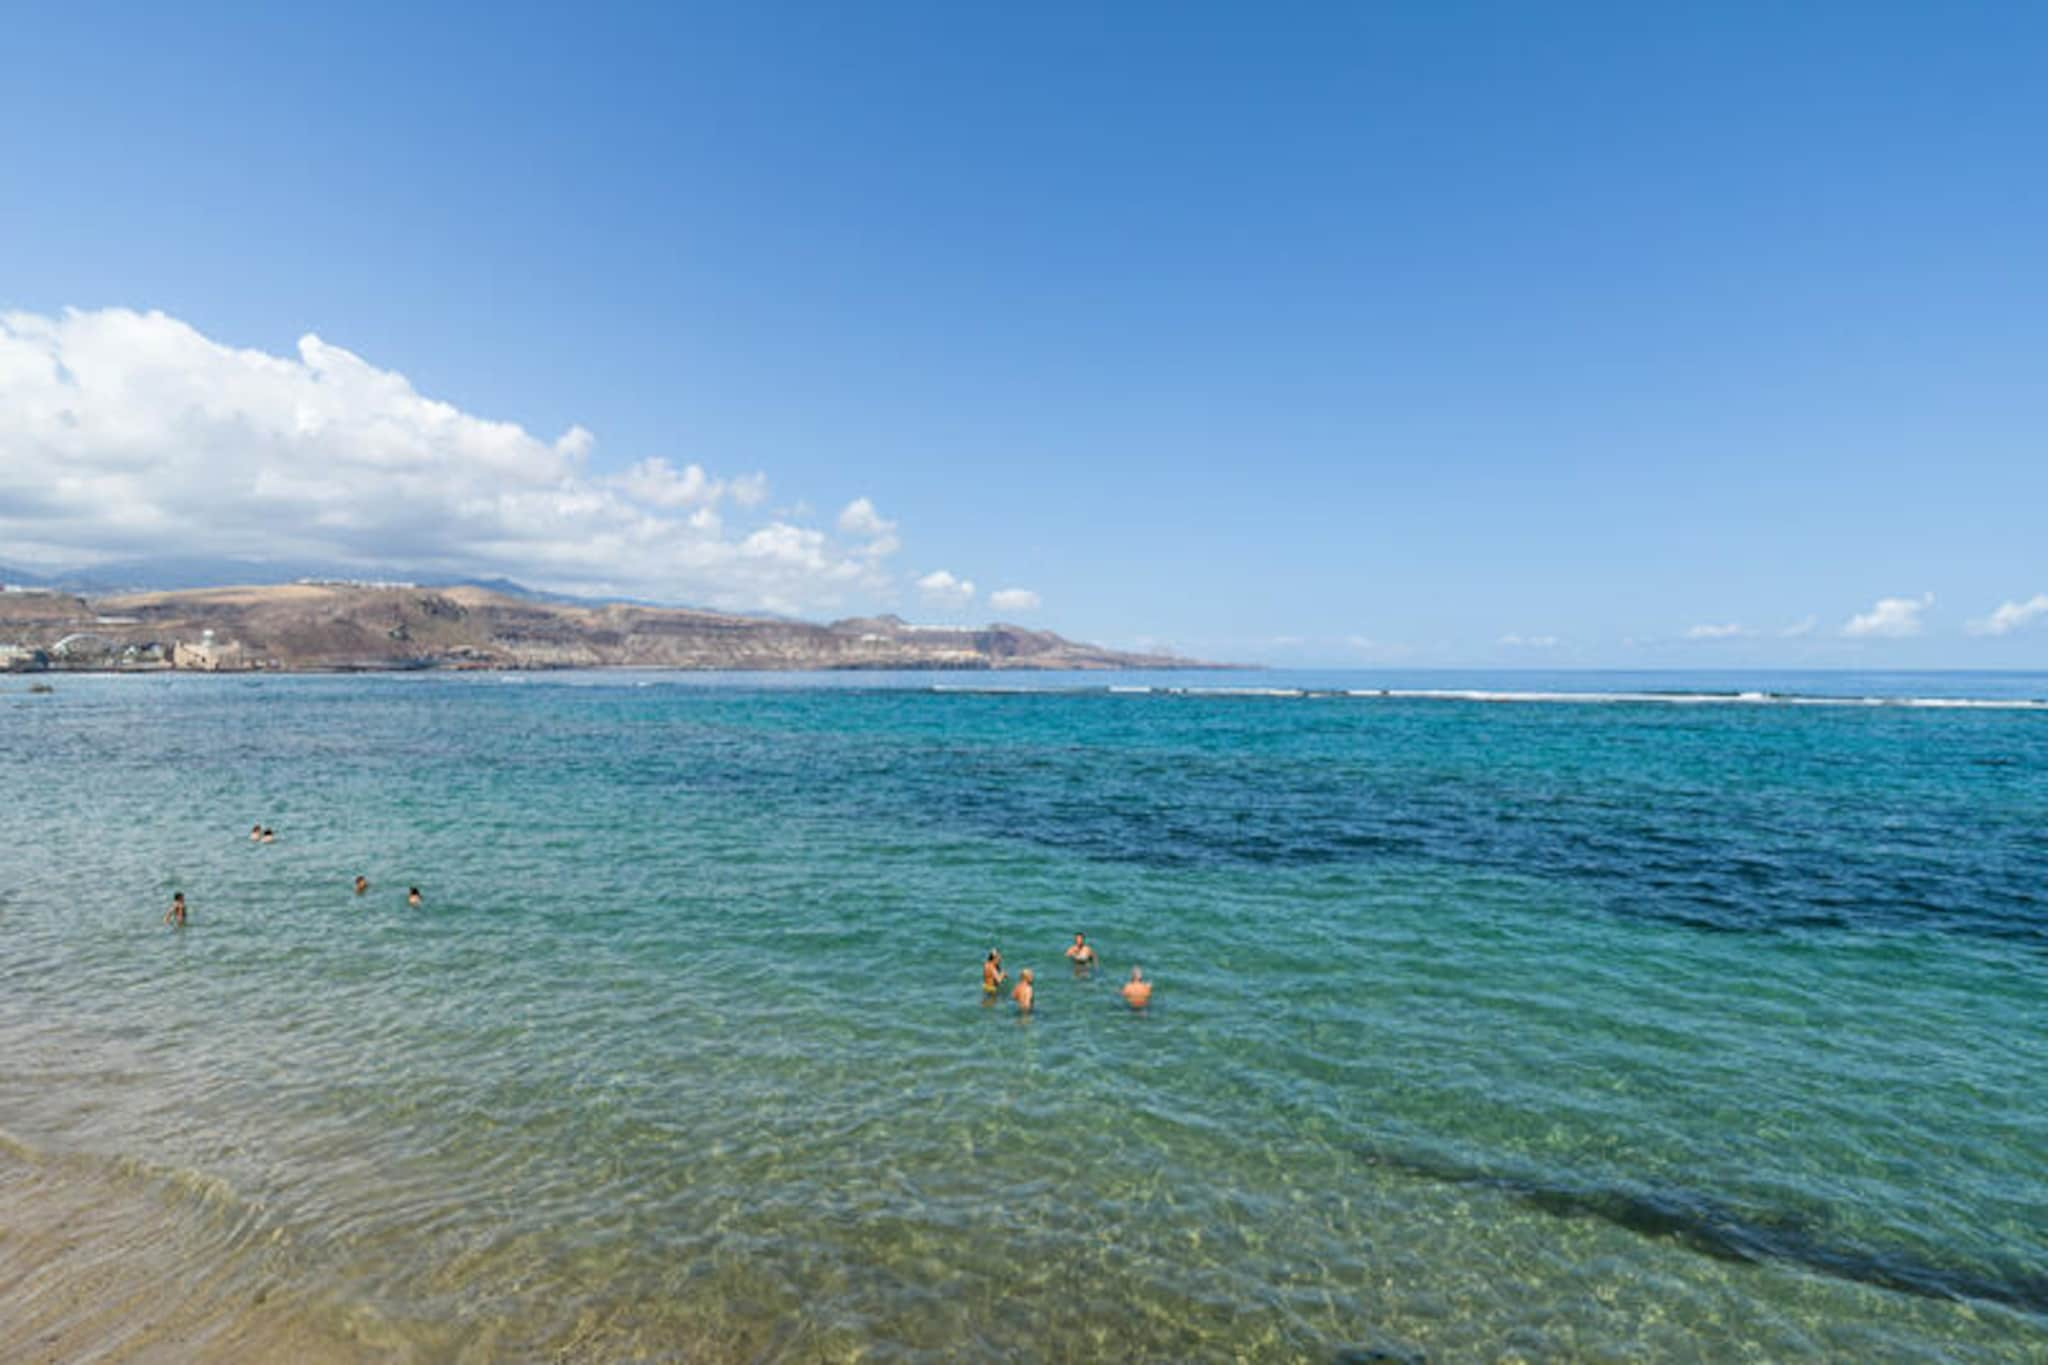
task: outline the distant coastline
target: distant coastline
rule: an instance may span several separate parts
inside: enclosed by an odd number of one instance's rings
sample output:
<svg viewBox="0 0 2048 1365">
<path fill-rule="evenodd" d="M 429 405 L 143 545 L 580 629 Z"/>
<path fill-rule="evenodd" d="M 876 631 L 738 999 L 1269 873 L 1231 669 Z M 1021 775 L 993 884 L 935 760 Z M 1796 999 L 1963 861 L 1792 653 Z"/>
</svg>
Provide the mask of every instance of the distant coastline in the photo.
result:
<svg viewBox="0 0 2048 1365">
<path fill-rule="evenodd" d="M 1047 671 L 1212 669 L 1226 666 L 1165 654 L 1112 650 L 1012 624 L 994 623 L 979 628 L 913 625 L 893 616 L 844 619 L 826 624 L 624 603 L 583 604 L 533 600 L 478 586 L 441 587 L 322 580 L 87 597 L 58 591 L 10 591 L 0 595 L 0 672 L 274 672 L 287 673 L 624 668 L 724 671 L 1019 670 Z"/>
</svg>

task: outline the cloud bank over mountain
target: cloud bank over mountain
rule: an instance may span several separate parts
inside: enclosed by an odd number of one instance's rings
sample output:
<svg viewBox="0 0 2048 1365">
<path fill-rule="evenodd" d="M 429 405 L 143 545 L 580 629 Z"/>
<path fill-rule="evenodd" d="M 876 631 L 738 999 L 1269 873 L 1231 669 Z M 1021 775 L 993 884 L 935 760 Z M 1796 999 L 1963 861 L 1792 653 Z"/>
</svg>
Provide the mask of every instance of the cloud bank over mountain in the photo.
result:
<svg viewBox="0 0 2048 1365">
<path fill-rule="evenodd" d="M 548 588 L 794 613 L 828 610 L 895 590 L 886 565 L 899 546 L 895 527 L 863 496 L 824 529 L 766 511 L 768 481 L 756 471 L 724 476 L 650 456 L 615 474 L 592 468 L 593 433 L 576 425 L 550 440 L 420 394 L 406 378 L 309 333 L 291 357 L 226 346 L 165 314 L 115 308 L 50 315 L 0 313 L 0 539 L 12 559 L 67 566 L 172 552 L 319 561 L 368 571 L 391 566 L 514 577 Z"/>
</svg>

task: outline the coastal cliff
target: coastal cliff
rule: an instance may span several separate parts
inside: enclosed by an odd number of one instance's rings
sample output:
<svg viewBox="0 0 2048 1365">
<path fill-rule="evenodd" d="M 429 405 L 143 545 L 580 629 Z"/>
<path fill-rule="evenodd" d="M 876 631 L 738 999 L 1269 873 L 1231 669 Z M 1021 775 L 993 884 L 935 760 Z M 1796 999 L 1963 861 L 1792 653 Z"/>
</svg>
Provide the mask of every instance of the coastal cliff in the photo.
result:
<svg viewBox="0 0 2048 1365">
<path fill-rule="evenodd" d="M 715 670 L 1196 668 L 1211 666 L 1169 655 L 1114 651 L 1009 624 L 961 628 L 910 625 L 893 616 L 848 619 L 827 624 L 625 604 L 563 604 L 521 598 L 479 587 L 424 588 L 381 584 L 302 583 L 116 595 L 94 599 L 52 592 L 0 593 L 0 669 L 15 671 L 78 670 L 319 671 L 448 668 L 517 669 L 632 667 Z"/>
</svg>

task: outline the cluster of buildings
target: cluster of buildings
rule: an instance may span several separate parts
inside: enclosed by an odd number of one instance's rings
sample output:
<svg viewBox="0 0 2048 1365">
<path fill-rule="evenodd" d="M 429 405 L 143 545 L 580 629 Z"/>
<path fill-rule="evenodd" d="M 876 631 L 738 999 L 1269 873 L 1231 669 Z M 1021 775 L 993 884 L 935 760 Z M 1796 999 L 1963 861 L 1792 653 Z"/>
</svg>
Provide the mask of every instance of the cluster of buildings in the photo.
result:
<svg viewBox="0 0 2048 1365">
<path fill-rule="evenodd" d="M 57 670 L 106 671 L 168 669 L 196 671 L 234 671 L 257 666 L 239 642 L 217 640 L 209 629 L 196 641 L 135 641 L 118 639 L 88 631 L 74 632 L 46 645 L 0 642 L 0 672 L 39 672 Z"/>
<path fill-rule="evenodd" d="M 144 621 L 136 617 L 98 614 L 73 594 L 40 586 L 0 582 L 0 673 L 29 673 L 51 671 L 137 671 L 167 669 L 199 671 L 230 671 L 275 665 L 251 657 L 240 642 L 218 639 L 213 630 L 202 630 L 197 640 L 136 638 Z"/>
</svg>

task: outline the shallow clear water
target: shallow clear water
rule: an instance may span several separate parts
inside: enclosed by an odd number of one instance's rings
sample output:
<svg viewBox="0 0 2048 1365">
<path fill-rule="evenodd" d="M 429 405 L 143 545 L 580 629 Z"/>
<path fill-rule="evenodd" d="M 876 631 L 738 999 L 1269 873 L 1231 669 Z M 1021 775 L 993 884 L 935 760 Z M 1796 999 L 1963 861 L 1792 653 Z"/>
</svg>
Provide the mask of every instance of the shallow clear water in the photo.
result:
<svg viewBox="0 0 2048 1365">
<path fill-rule="evenodd" d="M 1673 701 L 1750 693 L 2023 701 L 2048 696 L 2048 677 L 1271 676 L 1112 679 L 1117 686 L 1307 688 L 1306 697 L 1110 692 L 1101 683 L 990 679 L 685 679 L 656 677 L 58 678 L 53 696 L 0 688 L 0 1196 L 133 1200 L 222 1312 L 282 1312 L 347 1349 L 405 1356 L 1026 1358 L 2041 1359 L 2048 1355 L 2048 711 Z M 981 1004 L 977 964 L 991 944 L 1041 976 L 1036 1016 Z M 1376 689 L 1658 694 L 1604 705 L 1339 694 Z M 1113 991 L 1134 960 L 1160 982 L 1152 1010 L 1133 1017 Z M 1085 928 L 1106 966 L 1077 978 L 1059 952 Z M 157 923 L 174 889 L 193 905 L 183 934 Z"/>
</svg>

